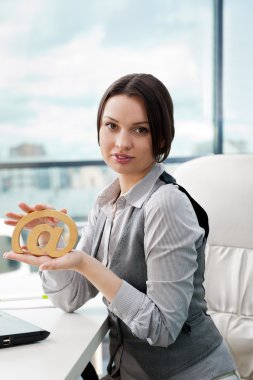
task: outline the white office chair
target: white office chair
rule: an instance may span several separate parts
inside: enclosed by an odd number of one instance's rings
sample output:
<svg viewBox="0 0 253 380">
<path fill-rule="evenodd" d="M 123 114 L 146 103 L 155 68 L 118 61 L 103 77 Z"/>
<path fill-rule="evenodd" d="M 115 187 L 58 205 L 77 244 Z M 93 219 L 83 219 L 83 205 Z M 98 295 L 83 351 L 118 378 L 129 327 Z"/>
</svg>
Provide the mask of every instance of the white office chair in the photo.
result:
<svg viewBox="0 0 253 380">
<path fill-rule="evenodd" d="M 210 314 L 227 343 L 235 360 L 239 372 L 242 379 L 253 380 L 253 155 L 215 155 L 192 160 L 181 165 L 174 173 L 177 182 L 188 190 L 191 195 L 202 205 L 209 215 L 210 232 L 206 252 L 206 265 L 205 280 L 206 298 Z"/>
</svg>

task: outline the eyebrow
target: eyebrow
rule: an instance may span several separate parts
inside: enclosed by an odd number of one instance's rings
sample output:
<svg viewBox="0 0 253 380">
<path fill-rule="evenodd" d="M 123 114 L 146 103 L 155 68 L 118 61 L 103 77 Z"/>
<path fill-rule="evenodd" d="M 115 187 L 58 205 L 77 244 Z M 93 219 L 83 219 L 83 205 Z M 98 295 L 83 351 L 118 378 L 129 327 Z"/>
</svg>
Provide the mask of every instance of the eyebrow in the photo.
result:
<svg viewBox="0 0 253 380">
<path fill-rule="evenodd" d="M 141 122 L 136 122 L 132 124 L 134 125 L 138 125 L 149 124 L 149 122 L 147 121 L 139 121 Z M 117 123 L 119 123 L 119 122 L 118 120 L 106 115 L 104 116 L 103 117 L 103 118 L 107 118 Z"/>
</svg>

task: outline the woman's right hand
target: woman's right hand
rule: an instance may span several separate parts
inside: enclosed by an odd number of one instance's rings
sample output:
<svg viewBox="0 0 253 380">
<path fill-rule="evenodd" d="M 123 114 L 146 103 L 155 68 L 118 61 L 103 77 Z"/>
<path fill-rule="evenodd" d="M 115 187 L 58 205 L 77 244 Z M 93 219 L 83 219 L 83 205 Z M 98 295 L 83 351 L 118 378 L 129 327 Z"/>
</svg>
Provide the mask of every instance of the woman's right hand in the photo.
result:
<svg viewBox="0 0 253 380">
<path fill-rule="evenodd" d="M 24 212 L 21 214 L 10 212 L 8 212 L 5 214 L 8 219 L 5 220 L 4 223 L 11 226 L 16 226 L 20 219 L 26 215 L 34 211 L 50 210 L 54 210 L 55 209 L 51 206 L 43 204 L 35 204 L 34 206 L 30 206 L 27 204 L 23 202 L 22 202 L 17 206 Z M 30 229 L 31 229 L 38 225 L 43 224 L 48 224 L 51 226 L 57 226 L 58 222 L 59 221 L 55 218 L 51 217 L 42 217 L 44 218 L 39 218 L 32 221 L 25 226 L 25 228 Z M 67 210 L 65 209 L 58 210 L 63 213 L 67 214 Z"/>
<path fill-rule="evenodd" d="M 27 204 L 23 202 L 22 202 L 17 206 L 24 212 L 21 214 L 14 213 L 12 212 L 8 212 L 5 214 L 8 219 L 5 220 L 4 223 L 11 226 L 16 226 L 20 219 L 26 215 L 34 211 L 50 210 L 54 210 L 55 209 L 51 206 L 43 204 L 35 204 L 34 206 L 30 206 Z M 29 229 L 33 229 L 35 226 L 43 224 L 48 224 L 53 227 L 56 227 L 58 223 L 58 219 L 51 217 L 44 217 L 40 218 L 37 218 L 26 224 L 24 228 Z M 40 234 L 39 239 L 39 245 L 43 245 L 47 244 L 48 240 L 49 237 L 47 232 L 44 232 Z M 67 210 L 65 209 L 58 210 L 63 213 L 67 215 Z"/>
</svg>

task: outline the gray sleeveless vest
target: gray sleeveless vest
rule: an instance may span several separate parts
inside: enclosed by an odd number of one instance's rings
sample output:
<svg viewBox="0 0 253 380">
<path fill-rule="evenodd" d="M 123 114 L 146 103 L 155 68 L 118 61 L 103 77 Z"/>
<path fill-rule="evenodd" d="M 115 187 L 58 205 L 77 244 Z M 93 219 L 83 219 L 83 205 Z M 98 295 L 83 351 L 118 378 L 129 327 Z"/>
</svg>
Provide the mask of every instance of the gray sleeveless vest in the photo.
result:
<svg viewBox="0 0 253 380">
<path fill-rule="evenodd" d="M 118 378 L 120 375 L 119 363 L 115 365 L 114 361 L 115 353 L 122 349 L 122 347 L 135 357 L 143 369 L 147 374 L 151 380 L 166 380 L 171 376 L 179 373 L 204 358 L 220 344 L 222 339 L 210 316 L 206 314 L 207 309 L 203 285 L 205 260 L 204 253 L 206 240 L 209 232 L 207 215 L 201 207 L 187 192 L 184 188 L 178 186 L 180 190 L 186 194 L 190 200 L 197 216 L 200 226 L 204 228 L 206 232 L 203 244 L 198 250 L 198 258 L 197 256 L 198 268 L 194 275 L 194 293 L 189 307 L 188 316 L 175 342 L 167 347 L 151 346 L 146 340 L 142 340 L 133 335 L 127 325 L 117 317 L 113 313 L 109 312 L 110 335 L 110 362 L 108 366 L 108 372 L 111 378 Z M 120 277 L 129 283 L 141 292 L 146 293 L 147 270 L 145 261 L 144 244 L 144 209 L 135 208 L 126 226 L 117 246 L 111 262 L 110 269 Z M 96 256 L 101 239 L 106 218 L 104 214 L 100 211 L 96 227 L 95 238 L 92 255 Z M 176 184 L 175 179 L 165 172 L 159 177 L 163 182 Z"/>
</svg>

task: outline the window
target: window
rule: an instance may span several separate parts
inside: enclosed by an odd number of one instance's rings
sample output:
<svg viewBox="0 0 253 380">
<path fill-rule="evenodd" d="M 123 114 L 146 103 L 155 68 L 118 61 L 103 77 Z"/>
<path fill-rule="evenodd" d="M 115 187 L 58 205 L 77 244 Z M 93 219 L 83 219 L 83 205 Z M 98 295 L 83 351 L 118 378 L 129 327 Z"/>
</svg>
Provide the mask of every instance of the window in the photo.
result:
<svg viewBox="0 0 253 380">
<path fill-rule="evenodd" d="M 226 0 L 224 3 L 224 141 L 224 153 L 253 153 L 253 114 L 252 110 L 253 98 L 253 79 L 252 75 L 253 59 L 252 41 L 253 29 L 252 19 L 253 9 L 253 2 L 249 0 L 240 1 L 232 0 Z"/>
<path fill-rule="evenodd" d="M 141 0 L 99 1 L 77 0 L 74 7 L 70 0 L 15 0 L 0 3 L 0 48 L 2 73 L 0 85 L 0 127 L 4 138 L 0 142 L 0 160 L 12 162 L 31 160 L 44 161 L 100 159 L 96 135 L 96 112 L 99 100 L 105 90 L 112 81 L 129 72 L 151 72 L 166 84 L 174 100 L 175 106 L 176 136 L 172 151 L 172 156 L 187 156 L 210 153 L 212 149 L 211 94 L 212 74 L 212 1 L 166 0 Z"/>
<path fill-rule="evenodd" d="M 175 110 L 176 134 L 171 154 L 172 160 L 179 161 L 197 155 L 212 154 L 214 134 L 213 115 L 213 36 L 214 0 L 165 0 L 107 0 L 75 0 L 75 6 L 68 0 L 13 0 L 0 2 L 0 44 L 1 64 L 0 91 L 0 218 L 8 210 L 14 210 L 19 201 L 25 201 L 29 203 L 44 202 L 59 208 L 66 207 L 73 218 L 84 220 L 97 194 L 113 177 L 113 173 L 104 166 L 89 166 L 88 160 L 101 160 L 96 135 L 96 112 L 100 98 L 109 84 L 120 76 L 130 72 L 151 72 L 166 84 L 174 100 Z M 251 45 L 252 26 L 251 19 L 253 5 L 251 1 L 224 0 L 217 4 L 223 4 L 224 26 L 223 56 L 224 100 L 223 106 L 224 153 L 253 153 L 252 114 L 251 109 L 253 86 L 251 71 L 253 60 Z M 60 163 L 57 168 L 52 165 L 56 161 Z M 36 163 L 34 168 L 26 162 Z"/>
</svg>

